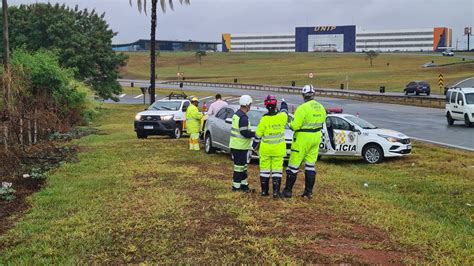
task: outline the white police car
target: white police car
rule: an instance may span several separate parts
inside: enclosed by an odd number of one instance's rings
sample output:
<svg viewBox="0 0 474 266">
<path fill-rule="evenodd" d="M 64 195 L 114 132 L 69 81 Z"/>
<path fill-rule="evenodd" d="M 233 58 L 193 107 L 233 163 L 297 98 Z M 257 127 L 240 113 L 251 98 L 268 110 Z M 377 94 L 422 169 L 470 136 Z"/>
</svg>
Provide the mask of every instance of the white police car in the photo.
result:
<svg viewBox="0 0 474 266">
<path fill-rule="evenodd" d="M 348 114 L 328 114 L 327 119 L 322 131 L 322 140 L 320 146 L 319 155 L 352 156 L 362 156 L 366 162 L 373 164 L 381 162 L 385 157 L 399 157 L 410 154 L 412 149 L 410 138 L 404 134 L 393 130 L 385 129 L 381 129 L 356 116 Z"/>
</svg>

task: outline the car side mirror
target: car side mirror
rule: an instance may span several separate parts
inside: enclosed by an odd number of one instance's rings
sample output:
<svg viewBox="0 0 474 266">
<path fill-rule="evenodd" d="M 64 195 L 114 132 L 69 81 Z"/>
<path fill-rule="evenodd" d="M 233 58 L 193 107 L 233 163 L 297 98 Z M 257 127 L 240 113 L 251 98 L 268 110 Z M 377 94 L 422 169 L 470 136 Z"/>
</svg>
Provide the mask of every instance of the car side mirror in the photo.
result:
<svg viewBox="0 0 474 266">
<path fill-rule="evenodd" d="M 144 111 L 147 111 L 148 109 L 149 108 L 144 108 Z"/>
<path fill-rule="evenodd" d="M 232 124 L 232 118 L 226 118 L 225 121 L 225 123 Z"/>
<path fill-rule="evenodd" d="M 183 106 L 182 109 L 183 112 L 186 112 L 188 108 L 188 106 Z"/>
</svg>

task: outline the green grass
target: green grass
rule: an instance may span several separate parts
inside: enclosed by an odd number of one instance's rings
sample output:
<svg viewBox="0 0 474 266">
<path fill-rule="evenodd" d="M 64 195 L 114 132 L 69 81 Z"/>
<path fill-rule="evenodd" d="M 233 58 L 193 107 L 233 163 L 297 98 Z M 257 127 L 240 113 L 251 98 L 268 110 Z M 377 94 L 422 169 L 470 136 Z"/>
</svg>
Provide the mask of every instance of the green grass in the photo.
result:
<svg viewBox="0 0 474 266">
<path fill-rule="evenodd" d="M 319 87 L 339 88 L 341 83 L 345 83 L 348 76 L 349 87 L 353 89 L 376 90 L 382 85 L 386 86 L 387 91 L 403 91 L 404 85 L 413 80 L 425 80 L 431 83 L 433 93 L 439 93 L 437 82 L 439 73 L 444 75 L 446 85 L 471 76 L 474 71 L 474 64 L 459 64 L 430 68 L 423 68 L 422 65 L 433 60 L 438 65 L 462 62 L 459 57 L 444 57 L 428 55 L 404 54 L 381 54 L 373 60 L 375 66 L 371 67 L 364 54 L 312 53 L 210 53 L 202 59 L 202 66 L 198 62 L 193 53 L 181 52 L 183 53 L 162 53 L 157 60 L 157 73 L 159 79 L 175 80 L 177 72 L 184 72 L 187 80 L 204 81 L 231 82 L 237 77 L 240 83 L 248 83 L 286 85 L 290 85 L 292 81 L 296 81 L 296 85 L 300 86 L 311 82 Z M 148 79 L 149 70 L 149 53 L 128 53 L 129 59 L 127 66 L 121 69 L 121 73 L 124 78 Z M 310 81 L 307 72 L 315 72 L 315 79 Z"/>
<path fill-rule="evenodd" d="M 427 262 L 445 264 L 473 265 L 474 209 L 466 204 L 474 204 L 474 154 L 415 142 L 413 155 L 400 159 L 390 160 L 378 165 L 366 165 L 361 159 L 343 158 L 323 158 L 318 164 L 318 178 L 314 200 L 308 201 L 299 199 L 279 200 L 230 192 L 232 162 L 223 154 L 208 155 L 202 152 L 187 151 L 187 139 L 175 140 L 164 137 L 137 140 L 131 125 L 134 114 L 142 109 L 139 105 L 106 105 L 103 114 L 91 125 L 100 129 L 103 134 L 87 136 L 71 143 L 79 146 L 78 162 L 64 164 L 50 175 L 47 187 L 30 197 L 31 208 L 14 227 L 0 238 L 0 264 L 80 264 L 89 263 L 112 264 L 137 263 L 184 263 L 188 264 L 269 263 L 378 263 L 373 259 L 381 254 L 394 254 L 395 262 Z M 250 165 L 250 183 L 257 186 L 258 167 Z M 294 193 L 302 191 L 302 178 L 300 174 Z M 370 185 L 365 189 L 364 182 Z"/>
</svg>

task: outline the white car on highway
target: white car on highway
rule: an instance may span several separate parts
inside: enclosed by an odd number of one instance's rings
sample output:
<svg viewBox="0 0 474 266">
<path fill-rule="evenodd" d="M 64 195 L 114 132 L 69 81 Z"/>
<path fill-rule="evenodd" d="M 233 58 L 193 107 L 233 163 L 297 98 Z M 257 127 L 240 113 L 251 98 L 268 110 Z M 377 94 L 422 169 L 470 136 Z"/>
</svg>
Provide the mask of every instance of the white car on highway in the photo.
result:
<svg viewBox="0 0 474 266">
<path fill-rule="evenodd" d="M 455 120 L 464 121 L 465 126 L 469 127 L 474 125 L 474 88 L 452 88 L 447 91 L 446 95 L 446 99 L 445 112 L 447 120 L 448 125 L 453 125 Z"/>
<path fill-rule="evenodd" d="M 412 149 L 410 138 L 404 134 L 399 132 L 387 129 L 380 129 L 360 118 L 349 114 L 328 114 L 326 122 L 323 127 L 322 133 L 323 137 L 320 145 L 319 156 L 362 156 L 367 163 L 378 163 L 387 157 L 400 157 L 410 154 Z M 229 146 L 232 118 L 233 114 L 238 110 L 239 106 L 235 105 L 230 105 L 222 108 L 215 116 L 209 117 L 204 130 L 205 149 L 206 153 L 212 153 L 217 150 L 221 150 L 225 152 L 230 152 Z M 252 130 L 255 130 L 261 118 L 268 111 L 264 108 L 252 107 L 248 114 Z M 291 151 L 291 143 L 293 136 L 293 132 L 288 126 L 285 130 L 285 137 L 287 145 L 287 159 Z M 252 158 L 257 159 L 259 154 L 253 152 Z M 289 122 L 291 121 L 293 115 L 290 115 Z"/>
</svg>

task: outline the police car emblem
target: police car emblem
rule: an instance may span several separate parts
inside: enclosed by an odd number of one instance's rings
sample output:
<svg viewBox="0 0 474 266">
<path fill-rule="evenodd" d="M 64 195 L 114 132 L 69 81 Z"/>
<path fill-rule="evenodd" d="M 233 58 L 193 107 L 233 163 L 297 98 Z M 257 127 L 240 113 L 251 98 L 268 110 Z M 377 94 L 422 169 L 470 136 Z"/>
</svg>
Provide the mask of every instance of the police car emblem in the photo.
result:
<svg viewBox="0 0 474 266">
<path fill-rule="evenodd" d="M 350 142 L 353 142 L 355 139 L 355 134 L 352 132 L 348 134 L 348 135 Z"/>
</svg>

